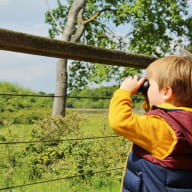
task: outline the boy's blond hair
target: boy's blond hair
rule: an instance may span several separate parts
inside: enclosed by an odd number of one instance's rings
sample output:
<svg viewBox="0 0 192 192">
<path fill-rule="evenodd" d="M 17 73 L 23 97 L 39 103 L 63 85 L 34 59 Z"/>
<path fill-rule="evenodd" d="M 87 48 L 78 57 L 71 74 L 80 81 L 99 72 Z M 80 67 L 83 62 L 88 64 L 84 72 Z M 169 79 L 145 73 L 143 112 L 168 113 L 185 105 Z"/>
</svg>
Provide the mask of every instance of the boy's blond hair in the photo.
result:
<svg viewBox="0 0 192 192">
<path fill-rule="evenodd" d="M 172 55 L 174 56 L 168 56 L 158 59 L 152 63 L 147 67 L 147 78 L 151 78 L 155 80 L 159 87 L 159 91 L 163 88 L 168 87 L 172 88 L 174 95 L 174 104 L 179 107 L 192 107 L 192 58 L 183 56 L 176 56 Z"/>
</svg>

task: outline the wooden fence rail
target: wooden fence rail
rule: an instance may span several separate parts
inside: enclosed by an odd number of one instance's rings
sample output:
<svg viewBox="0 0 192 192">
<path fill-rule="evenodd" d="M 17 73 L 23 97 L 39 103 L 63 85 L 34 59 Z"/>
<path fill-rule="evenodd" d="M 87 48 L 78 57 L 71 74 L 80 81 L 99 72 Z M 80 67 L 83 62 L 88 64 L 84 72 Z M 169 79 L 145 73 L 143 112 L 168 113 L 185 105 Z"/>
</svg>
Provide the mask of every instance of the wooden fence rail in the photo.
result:
<svg viewBox="0 0 192 192">
<path fill-rule="evenodd" d="M 49 38 L 23 33 L 0 28 L 0 49 L 3 50 L 18 52 L 37 55 L 53 57 L 60 58 L 64 58 L 84 61 L 97 63 L 117 66 L 132 67 L 144 69 L 149 64 L 157 58 L 155 57 L 136 54 L 128 53 L 126 52 L 102 48 L 75 43 L 67 42 L 61 40 L 57 40 Z"/>
</svg>

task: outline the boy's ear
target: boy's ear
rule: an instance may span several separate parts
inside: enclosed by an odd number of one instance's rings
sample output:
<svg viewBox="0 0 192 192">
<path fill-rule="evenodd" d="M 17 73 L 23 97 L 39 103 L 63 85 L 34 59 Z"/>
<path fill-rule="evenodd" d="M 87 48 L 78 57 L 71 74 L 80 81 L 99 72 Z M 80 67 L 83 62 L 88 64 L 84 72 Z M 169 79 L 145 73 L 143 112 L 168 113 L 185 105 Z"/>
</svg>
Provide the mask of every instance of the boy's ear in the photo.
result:
<svg viewBox="0 0 192 192">
<path fill-rule="evenodd" d="M 168 87 L 167 87 L 163 89 L 163 100 L 166 102 L 168 102 L 172 100 L 174 95 L 172 88 Z"/>
</svg>

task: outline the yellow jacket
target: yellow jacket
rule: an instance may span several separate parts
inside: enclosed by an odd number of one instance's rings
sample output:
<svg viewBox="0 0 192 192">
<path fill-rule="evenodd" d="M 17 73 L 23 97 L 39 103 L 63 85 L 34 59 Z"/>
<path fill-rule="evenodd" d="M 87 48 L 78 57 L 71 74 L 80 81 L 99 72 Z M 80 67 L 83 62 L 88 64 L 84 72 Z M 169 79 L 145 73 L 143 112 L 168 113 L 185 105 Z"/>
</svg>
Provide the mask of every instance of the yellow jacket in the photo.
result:
<svg viewBox="0 0 192 192">
<path fill-rule="evenodd" d="M 132 108 L 133 103 L 132 102 L 130 92 L 126 90 L 122 89 L 118 89 L 114 94 L 111 100 L 109 110 L 109 122 L 110 126 L 114 129 L 114 131 L 121 135 L 130 140 L 137 145 L 149 152 L 155 157 L 159 159 L 163 159 L 169 155 L 173 150 L 177 142 L 177 139 L 175 133 L 172 128 L 168 125 L 166 121 L 159 116 L 155 115 L 140 115 L 133 113 Z M 158 107 L 170 109 L 179 109 L 171 104 L 164 103 L 166 104 L 159 105 Z M 192 111 L 192 108 L 187 108 L 179 107 L 185 110 Z"/>
</svg>

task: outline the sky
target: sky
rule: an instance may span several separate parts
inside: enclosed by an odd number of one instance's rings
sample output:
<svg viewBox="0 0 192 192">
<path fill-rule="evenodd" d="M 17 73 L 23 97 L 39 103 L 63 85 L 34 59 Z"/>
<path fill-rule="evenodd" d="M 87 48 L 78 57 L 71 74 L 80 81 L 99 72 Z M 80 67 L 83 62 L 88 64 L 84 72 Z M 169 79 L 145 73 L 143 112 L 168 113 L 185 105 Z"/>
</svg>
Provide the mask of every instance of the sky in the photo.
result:
<svg viewBox="0 0 192 192">
<path fill-rule="evenodd" d="M 56 73 L 56 58 L 40 56 L 36 55 L 25 54 L 16 52 L 6 51 L 0 50 L 0 82 L 7 81 L 18 85 L 24 88 L 29 88 L 36 92 L 55 93 Z M 32 1 L 24 0 L 0 0 L 0 28 L 7 29 L 19 32 L 48 37 L 48 31 L 49 25 L 45 23 L 45 13 L 48 9 L 46 2 L 47 1 L 50 8 L 55 8 L 57 5 L 56 0 L 30 0 Z M 61 0 L 61 3 L 65 4 L 67 0 Z"/>
<path fill-rule="evenodd" d="M 55 89 L 56 73 L 56 58 L 46 57 L 34 55 L 5 51 L 0 50 L 0 82 L 5 81 L 12 82 L 24 88 L 29 88 L 34 91 L 39 92 L 41 91 L 47 93 L 54 93 Z M 47 12 L 48 8 L 45 1 L 48 1 L 49 5 L 51 9 L 56 7 L 56 0 L 4 0 L 0 0 L 0 28 L 2 28 L 31 34 L 36 35 L 48 37 L 48 31 L 49 25 L 45 23 L 45 12 Z M 114 33 L 120 33 L 119 29 L 112 29 L 113 31 L 118 30 Z M 192 4 L 192 0 L 188 0 L 189 5 Z M 66 0 L 61 0 L 62 4 L 66 2 Z"/>
<path fill-rule="evenodd" d="M 48 93 L 54 93 L 55 89 L 56 71 L 56 58 L 47 57 L 27 54 L 20 53 L 0 50 L 0 82 L 5 81 L 12 82 L 24 88 L 29 88 L 32 90 L 37 92 L 42 91 Z M 45 0 L 34 0 L 30 1 L 26 0 L 0 0 L 0 28 L 12 30 L 19 32 L 29 33 L 35 35 L 43 36 L 48 37 L 48 31 L 49 25 L 44 22 L 45 18 L 45 13 L 48 9 Z M 56 4 L 56 0 L 48 0 L 50 8 L 55 8 Z M 64 0 L 60 2 L 64 2 Z"/>
<path fill-rule="evenodd" d="M 40 56 L 36 55 L 25 54 L 16 52 L 6 51 L 0 50 L 0 82 L 7 81 L 18 85 L 24 88 L 29 88 L 36 92 L 55 93 L 56 71 L 56 58 Z M 49 25 L 45 23 L 45 13 L 48 9 L 46 2 L 47 1 L 50 8 L 52 9 L 57 6 L 56 0 L 0 0 L 0 28 L 12 30 L 18 32 L 27 33 L 35 35 L 48 37 L 48 31 Z M 67 0 L 61 0 L 61 3 L 65 4 Z M 115 31 L 119 29 L 112 30 Z"/>
</svg>

